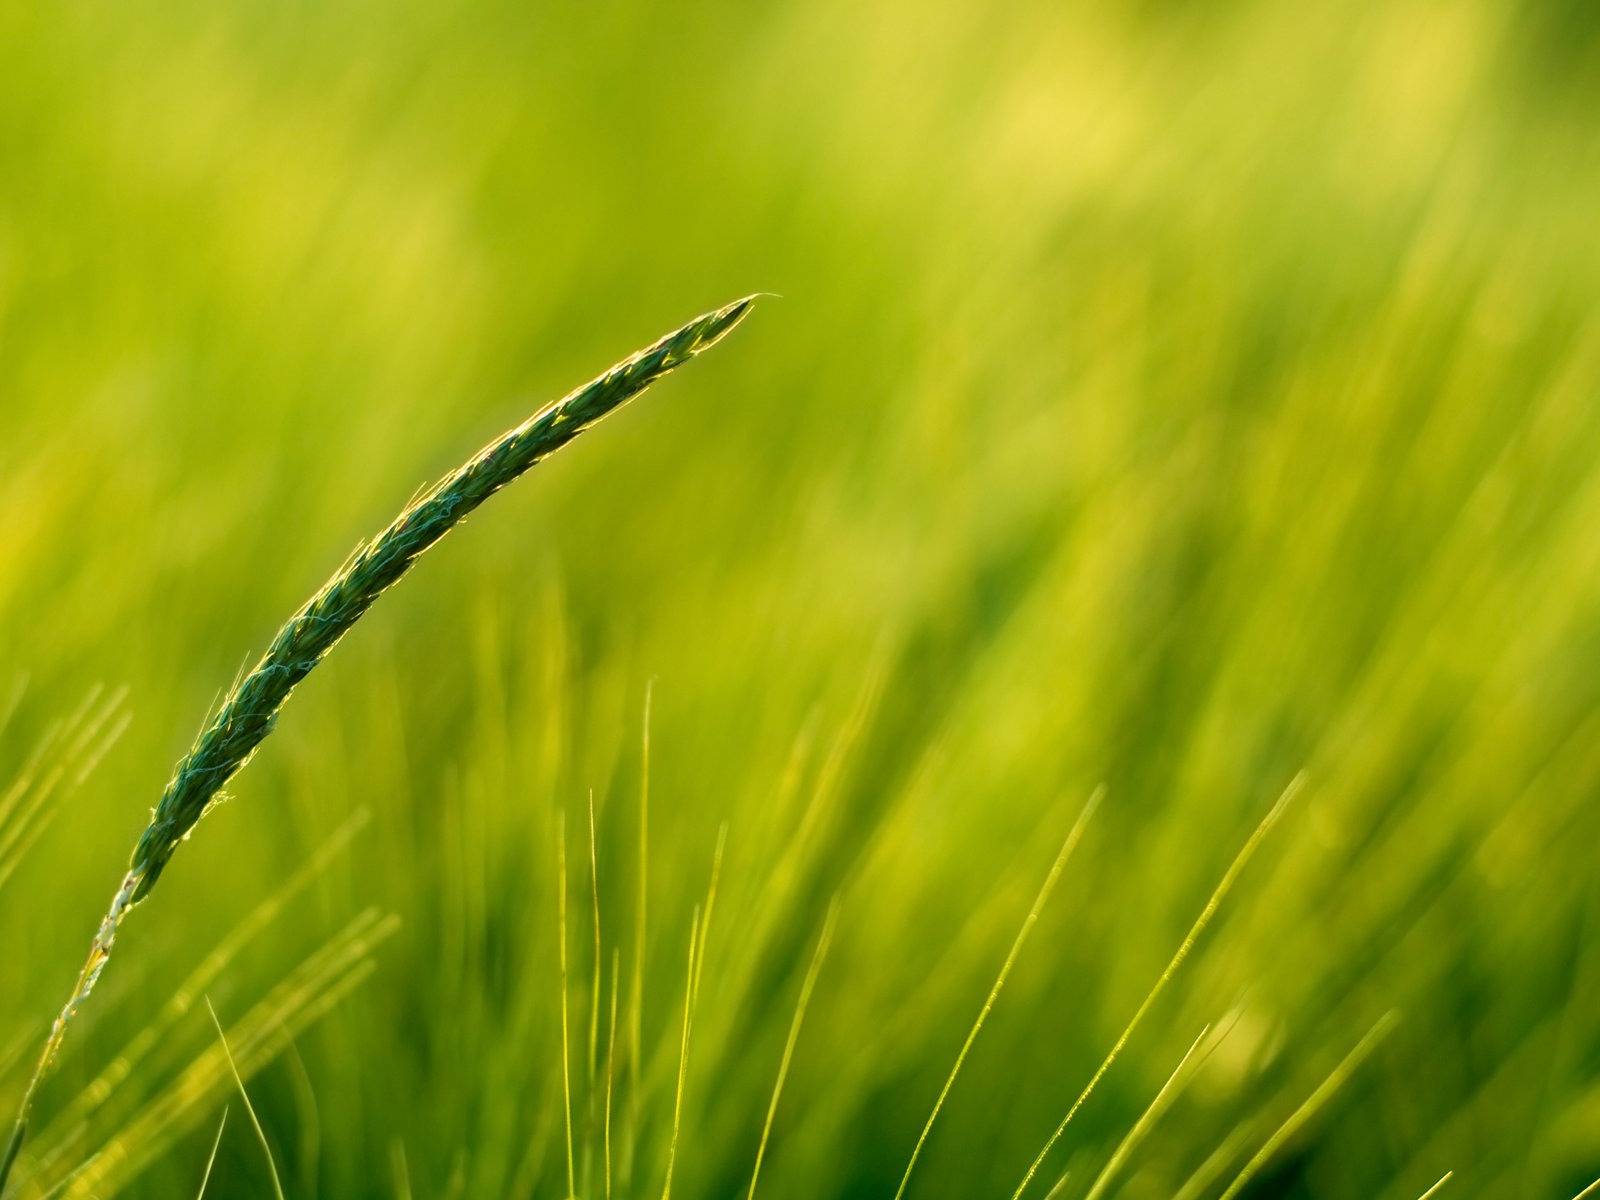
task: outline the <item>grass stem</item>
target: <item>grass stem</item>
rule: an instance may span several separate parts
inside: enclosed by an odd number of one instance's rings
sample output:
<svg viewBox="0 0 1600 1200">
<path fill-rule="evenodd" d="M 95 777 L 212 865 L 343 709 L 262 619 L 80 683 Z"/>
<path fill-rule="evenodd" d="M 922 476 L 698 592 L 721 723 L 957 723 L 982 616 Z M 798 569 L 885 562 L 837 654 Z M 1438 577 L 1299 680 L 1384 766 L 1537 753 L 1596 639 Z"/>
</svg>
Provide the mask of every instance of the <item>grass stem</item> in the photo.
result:
<svg viewBox="0 0 1600 1200">
<path fill-rule="evenodd" d="M 67 1030 L 108 963 L 118 931 L 129 912 L 148 895 L 179 846 L 218 799 L 225 784 L 245 765 L 272 730 L 291 692 L 359 620 L 383 592 L 396 583 L 426 551 L 491 496 L 649 386 L 716 343 L 742 320 L 756 297 L 748 297 L 701 316 L 635 354 L 501 436 L 409 505 L 373 540 L 358 547 L 337 573 L 281 628 L 259 663 L 230 691 L 173 774 L 133 852 L 131 863 L 94 937 L 87 960 L 48 1035 L 35 1070 L 26 1087 L 5 1157 L 0 1159 L 0 1194 L 21 1147 L 38 1087 L 53 1065 Z"/>
<path fill-rule="evenodd" d="M 957 1056 L 917 1141 L 894 1198 L 900 1200 L 905 1193 L 918 1158 L 966 1058 L 1001 991 L 1044 906 L 1057 883 L 1068 858 L 1080 839 L 1089 819 L 1097 807 L 1103 795 L 1103 789 L 1097 789 L 1091 796 L 1063 843 L 1016 937 L 993 985 Z"/>
</svg>

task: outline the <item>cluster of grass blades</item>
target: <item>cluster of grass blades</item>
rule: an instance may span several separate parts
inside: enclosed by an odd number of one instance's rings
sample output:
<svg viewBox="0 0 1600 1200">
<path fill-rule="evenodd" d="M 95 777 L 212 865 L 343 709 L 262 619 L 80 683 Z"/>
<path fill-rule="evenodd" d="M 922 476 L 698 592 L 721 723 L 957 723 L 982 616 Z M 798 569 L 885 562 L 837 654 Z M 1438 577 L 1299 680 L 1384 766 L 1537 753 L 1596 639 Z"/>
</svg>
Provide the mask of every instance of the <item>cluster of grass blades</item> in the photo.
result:
<svg viewBox="0 0 1600 1200">
<path fill-rule="evenodd" d="M 35 1097 L 71 1025 L 109 960 L 121 923 L 154 886 L 175 851 L 266 737 L 293 688 L 419 556 L 493 493 L 668 372 L 714 344 L 741 320 L 753 301 L 747 298 L 698 318 L 507 433 L 405 509 L 385 531 L 365 546 L 284 626 L 259 664 L 230 691 L 172 777 L 94 940 L 88 960 L 44 1043 L 0 1165 L 1 1194 L 25 1142 L 39 1147 L 33 1161 L 54 1167 L 68 1160 L 89 1120 L 148 1057 L 165 1031 L 207 998 L 207 990 L 255 935 L 349 843 L 364 822 L 362 814 L 346 824 L 191 973 L 160 1013 L 57 1119 L 30 1134 Z M 628 999 L 623 1007 L 623 950 L 603 940 L 595 810 L 592 794 L 587 814 L 588 905 L 593 923 L 587 1010 L 570 1011 L 568 825 L 563 811 L 556 834 L 561 1056 L 560 1105 L 567 1197 L 629 1194 L 641 1094 L 643 965 L 649 828 L 649 695 L 647 691 L 639 810 L 637 902 Z M 369 909 L 361 913 L 230 1027 L 211 1009 L 217 1042 L 55 1190 L 62 1196 L 86 1197 L 113 1190 L 207 1116 L 203 1105 L 234 1089 L 262 1149 L 274 1195 L 286 1194 L 268 1139 L 246 1089 L 246 1078 L 372 973 L 372 950 L 396 929 L 396 919 Z M 15 784 L 0 797 L 0 887 L 49 819 L 58 799 L 80 781 L 123 725 L 122 697 L 95 694 L 48 735 Z M 1178 1200 L 1214 1195 L 1237 1200 L 1355 1073 L 1397 1021 L 1386 1012 L 1282 1121 L 1262 1130 L 1243 1123 L 1180 1186 Z M 1010 1200 L 1038 1192 L 1070 1126 L 1149 1015 L 1304 782 L 1296 777 L 1245 841 L 1155 981 L 1023 1173 Z M 719 835 L 705 892 L 692 909 L 666 1089 L 667 1126 L 662 1200 L 671 1198 L 685 1120 L 685 1096 L 725 844 Z M 910 1196 L 919 1164 L 965 1064 L 1103 796 L 1097 790 L 1069 828 L 911 1148 L 893 1200 Z M 1087 1200 L 1109 1197 L 1131 1159 L 1230 1032 L 1224 1016 L 1200 1030 L 1161 1087 L 1083 1187 L 1060 1165 L 1045 1200 L 1057 1200 L 1075 1186 Z M 841 917 L 837 892 L 812 943 L 749 1170 L 746 1200 L 754 1200 L 802 1028 Z M 227 1116 L 224 1111 L 201 1176 L 200 1195 L 211 1179 Z M 628 1113 L 615 1122 L 619 1062 L 629 1074 Z M 403 1148 L 396 1143 L 396 1194 L 411 1195 Z M 795 878 L 779 873 L 775 905 L 789 895 Z M 817 791 L 827 793 L 838 767 L 830 758 Z M 1423 1195 L 1428 1200 L 1450 1181 L 1447 1173 Z M 0 704 L 0 725 L 16 703 Z"/>
<path fill-rule="evenodd" d="M 81 786 L 126 728 L 125 689 L 106 697 L 102 688 L 93 688 L 72 713 L 46 727 L 17 775 L 0 789 L 0 891 L 4 890 L 27 853 L 54 820 L 65 800 Z M 26 680 L 19 680 L 0 704 L 0 732 L 6 727 L 26 693 Z"/>
<path fill-rule="evenodd" d="M 493 494 L 668 373 L 716 343 L 740 322 L 755 300 L 748 297 L 696 318 L 543 410 L 492 443 L 410 505 L 376 538 L 359 548 L 346 563 L 279 632 L 261 661 L 232 689 L 176 769 L 134 851 L 130 865 L 95 936 L 82 971 L 47 1036 L 36 1067 L 24 1091 L 17 1119 L 0 1161 L 0 1193 L 4 1188 L 27 1135 L 37 1090 L 56 1059 L 66 1033 L 109 961 L 118 931 L 130 911 L 147 896 L 177 848 L 269 734 L 290 693 L 385 591 L 402 577 L 417 558 Z M 5 806 L 20 805 L 23 819 L 39 810 L 27 797 L 48 791 L 30 782 Z M 18 820 L 16 840 L 25 845 L 39 822 Z M 224 1059 L 235 1076 L 238 1068 L 224 1037 Z M 98 733 L 103 718 L 79 738 Z"/>
</svg>

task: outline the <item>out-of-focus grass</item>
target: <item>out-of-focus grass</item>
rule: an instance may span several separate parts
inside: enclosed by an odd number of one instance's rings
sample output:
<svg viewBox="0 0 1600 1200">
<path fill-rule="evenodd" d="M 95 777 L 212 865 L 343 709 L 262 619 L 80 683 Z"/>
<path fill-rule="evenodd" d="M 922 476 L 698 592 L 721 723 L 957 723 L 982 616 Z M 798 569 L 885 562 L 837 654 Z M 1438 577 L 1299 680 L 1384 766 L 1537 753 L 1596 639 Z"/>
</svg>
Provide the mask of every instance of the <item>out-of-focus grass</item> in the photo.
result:
<svg viewBox="0 0 1600 1200">
<path fill-rule="evenodd" d="M 116 687 L 134 719 L 93 772 L 28 817 L 29 848 L 0 887 L 0 1103 L 13 1094 L 162 782 L 217 692 L 357 539 L 482 439 L 684 316 L 754 287 L 783 293 L 734 346 L 586 442 L 471 524 L 341 648 L 140 915 L 41 1104 L 34 1189 L 103 1146 L 123 1147 L 127 1195 L 194 1194 L 232 1081 L 203 1004 L 168 1005 L 186 976 L 360 808 L 373 822 L 206 984 L 292 1195 L 494 1197 L 565 1192 L 555 878 L 557 813 L 596 799 L 603 995 L 591 1070 L 593 947 L 585 854 L 571 853 L 568 958 L 579 1192 L 604 1194 L 599 1111 L 613 950 L 621 966 L 613 1192 L 659 1191 L 670 1139 L 692 912 L 704 903 L 720 824 L 729 828 L 693 1021 L 673 1194 L 731 1196 L 747 1184 L 795 1002 L 832 895 L 841 905 L 762 1163 L 761 1196 L 889 1195 L 1056 846 L 1096 783 L 1108 793 L 953 1088 L 907 1194 L 1005 1197 L 1125 1025 L 1247 833 L 1301 767 L 1309 784 L 1036 1180 L 1084 1191 L 1207 1022 L 1218 1041 L 1113 1182 L 1126 1197 L 1172 1196 L 1232 1136 L 1212 1197 L 1391 1008 L 1401 1022 L 1257 1176 L 1246 1195 L 1414 1199 L 1450 1168 L 1459 1195 L 1571 1196 L 1600 1172 L 1596 693 L 1600 693 L 1599 145 L 1592 128 L 1600 43 L 1584 5 L 905 2 L 570 6 L 162 3 L 123 9 L 73 2 L 0 8 L 0 698 L 28 680 L 0 734 L 0 788 L 62 720 L 71 779 L 117 726 Z M 639 1105 L 628 1063 L 644 690 L 655 679 Z M 208 1195 L 270 1195 L 259 1144 L 231 1121 Z M 80 1093 L 141 1029 L 165 1032 L 79 1128 Z"/>
</svg>

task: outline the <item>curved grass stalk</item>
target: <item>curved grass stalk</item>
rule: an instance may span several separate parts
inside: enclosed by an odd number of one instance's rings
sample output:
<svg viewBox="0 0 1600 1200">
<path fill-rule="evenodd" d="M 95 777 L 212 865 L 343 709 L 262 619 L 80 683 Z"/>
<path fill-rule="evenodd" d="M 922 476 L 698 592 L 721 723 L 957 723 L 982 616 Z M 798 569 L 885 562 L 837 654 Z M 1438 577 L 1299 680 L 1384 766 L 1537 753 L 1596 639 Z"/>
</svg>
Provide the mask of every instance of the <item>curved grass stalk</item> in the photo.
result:
<svg viewBox="0 0 1600 1200">
<path fill-rule="evenodd" d="M 343 567 L 283 626 L 256 667 L 232 689 L 175 771 L 132 855 L 131 864 L 93 940 L 88 959 L 52 1028 L 21 1104 L 18 1118 L 0 1163 L 0 1191 L 20 1149 L 38 1086 L 55 1060 L 67 1029 L 108 963 L 117 932 L 129 912 L 150 893 L 172 855 L 267 736 L 291 692 L 383 593 L 406 573 L 417 558 L 493 494 L 663 376 L 715 344 L 742 319 L 756 299 L 748 297 L 701 316 L 620 363 L 496 440 L 412 503 L 377 538 L 359 547 Z"/>
</svg>

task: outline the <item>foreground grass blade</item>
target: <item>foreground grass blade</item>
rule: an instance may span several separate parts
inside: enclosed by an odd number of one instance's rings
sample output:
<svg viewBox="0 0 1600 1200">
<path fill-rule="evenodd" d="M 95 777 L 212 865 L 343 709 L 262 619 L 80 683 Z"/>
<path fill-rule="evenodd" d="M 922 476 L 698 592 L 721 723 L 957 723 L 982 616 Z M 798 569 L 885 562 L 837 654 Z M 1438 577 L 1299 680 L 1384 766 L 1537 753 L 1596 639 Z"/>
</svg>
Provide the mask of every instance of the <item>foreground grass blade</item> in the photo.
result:
<svg viewBox="0 0 1600 1200">
<path fill-rule="evenodd" d="M 690 938 L 686 976 L 684 1012 L 672 1122 L 662 1200 L 670 1200 L 681 1129 L 682 1106 L 696 996 L 694 983 L 704 929 L 700 908 L 697 904 L 691 920 Z"/>
<path fill-rule="evenodd" d="M 154 886 L 175 850 L 268 735 L 290 693 L 384 592 L 402 577 L 418 557 L 493 494 L 669 372 L 716 343 L 742 319 L 755 300 L 750 296 L 693 320 L 530 418 L 492 443 L 410 505 L 378 537 L 358 548 L 344 566 L 282 627 L 259 663 L 229 694 L 176 769 L 132 855 L 132 862 L 92 943 L 90 954 L 66 1003 L 52 1027 L 0 1164 L 0 1191 L 20 1148 L 37 1087 L 53 1063 L 68 1025 L 93 988 L 108 961 L 120 923 Z"/>
<path fill-rule="evenodd" d="M 715 343 L 743 317 L 754 299 L 745 299 L 701 317 L 620 364 L 495 441 L 400 514 L 382 534 L 356 552 L 346 565 L 281 629 L 263 659 L 229 697 L 177 769 L 135 851 L 129 877 L 129 903 L 136 903 L 148 893 L 174 851 L 226 782 L 244 764 L 272 728 L 280 708 L 292 690 L 388 587 L 395 583 L 424 551 L 497 491 L 661 377 Z"/>
<path fill-rule="evenodd" d="M 976 1040 L 1039 916 L 1059 880 L 1066 863 L 1103 796 L 1103 787 L 1092 794 L 1063 843 L 1011 947 L 996 979 L 958 1054 L 915 1145 L 894 1199 L 901 1200 L 905 1193 L 920 1154 L 967 1056 Z"/>
<path fill-rule="evenodd" d="M 567 883 L 565 813 L 564 809 L 558 813 L 557 828 L 557 877 L 558 883 L 557 902 L 559 949 L 560 1018 L 562 1057 L 562 1078 L 567 1180 L 567 1195 L 576 1197 L 570 1067 L 567 943 L 568 939 L 567 918 Z"/>
<path fill-rule="evenodd" d="M 236 1085 L 219 1039 L 193 1059 L 173 1079 L 89 1147 L 80 1147 L 80 1127 L 62 1130 L 52 1145 L 43 1135 L 38 1172 L 27 1191 L 65 1200 L 89 1200 L 116 1195 L 176 1142 L 206 1122 Z M 250 1079 L 373 975 L 375 949 L 397 932 L 399 920 L 369 907 L 285 975 L 227 1030 L 227 1043 L 241 1076 Z M 88 1155 L 71 1167 L 67 1161 L 81 1148 Z"/>
<path fill-rule="evenodd" d="M 839 911 L 839 902 L 836 895 L 829 907 L 811 962 L 803 981 L 782 1054 L 777 1078 L 769 1104 L 758 1147 L 746 1200 L 753 1200 L 779 1101 L 783 1091 L 804 1018 L 822 966 L 830 946 Z"/>
<path fill-rule="evenodd" d="M 1418 1199 L 1421 1200 L 1432 1200 L 1451 1179 L 1453 1176 L 1453 1171 L 1448 1171 Z"/>
<path fill-rule="evenodd" d="M 226 1125 L 228 1110 L 225 1108 L 208 1158 L 197 1195 L 197 1200 L 203 1200 L 212 1174 L 222 1138 Z"/>
<path fill-rule="evenodd" d="M 1075 1116 L 1115 1061 L 1167 985 L 1188 956 L 1254 853 L 1305 783 L 1302 773 L 1293 779 L 1249 837 L 1224 874 L 1175 953 L 1110 1050 L 1031 1164 L 1010 1200 L 1020 1200 L 1034 1177 Z"/>
<path fill-rule="evenodd" d="M 1083 1200 L 1100 1200 L 1108 1194 L 1111 1185 L 1117 1174 L 1154 1125 L 1168 1110 L 1192 1075 L 1185 1075 L 1185 1070 L 1211 1031 L 1209 1025 L 1204 1028 L 1164 1083 L 1156 1096 L 1119 1143 L 1086 1194 Z"/>
<path fill-rule="evenodd" d="M 1268 1139 L 1242 1169 L 1222 1195 L 1221 1200 L 1235 1200 L 1272 1156 L 1313 1117 L 1356 1071 L 1375 1046 L 1384 1038 L 1397 1022 L 1398 1014 L 1391 1012 L 1383 1016 L 1334 1070 Z"/>
<path fill-rule="evenodd" d="M 263 1151 L 275 1200 L 285 1200 L 284 1192 L 269 1141 L 257 1115 L 217 1014 L 208 997 L 206 1007 L 216 1029 L 226 1063 L 234 1080 L 259 1143 Z"/>
<path fill-rule="evenodd" d="M 19 1117 L 15 1124 L 4 1153 L 0 1158 L 0 1187 L 2 1187 L 19 1152 L 27 1130 L 26 1114 Z"/>
</svg>

